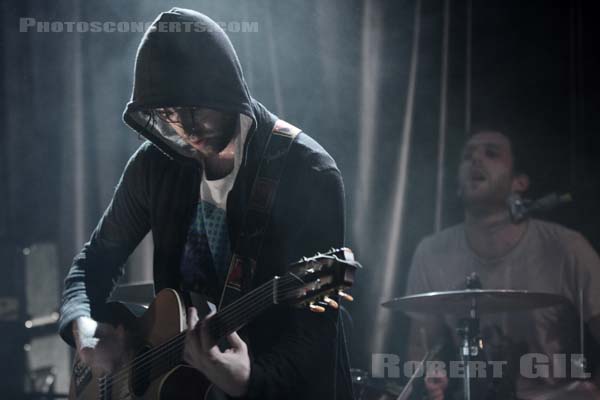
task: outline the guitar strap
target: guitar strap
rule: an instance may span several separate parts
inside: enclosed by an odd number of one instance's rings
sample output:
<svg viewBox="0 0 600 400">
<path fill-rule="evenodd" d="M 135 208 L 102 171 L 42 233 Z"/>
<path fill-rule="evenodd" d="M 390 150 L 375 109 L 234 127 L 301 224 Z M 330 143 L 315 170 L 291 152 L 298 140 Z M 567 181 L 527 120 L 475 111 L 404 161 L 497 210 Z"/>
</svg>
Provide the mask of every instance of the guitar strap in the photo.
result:
<svg viewBox="0 0 600 400">
<path fill-rule="evenodd" d="M 243 219 L 241 232 L 234 252 L 232 256 L 230 265 L 218 308 L 221 309 L 241 297 L 241 295 L 249 290 L 261 248 L 279 183 L 291 145 L 301 130 L 294 126 L 282 120 L 277 120 L 269 137 L 254 180 L 248 204 Z"/>
</svg>

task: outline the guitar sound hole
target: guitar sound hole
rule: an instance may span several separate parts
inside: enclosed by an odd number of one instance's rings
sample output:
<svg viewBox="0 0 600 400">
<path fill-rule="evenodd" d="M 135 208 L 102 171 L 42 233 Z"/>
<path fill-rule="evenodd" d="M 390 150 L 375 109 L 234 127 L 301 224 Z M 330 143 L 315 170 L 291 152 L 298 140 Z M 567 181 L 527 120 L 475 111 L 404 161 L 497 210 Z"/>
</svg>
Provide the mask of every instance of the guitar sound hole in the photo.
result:
<svg viewBox="0 0 600 400">
<path fill-rule="evenodd" d="M 152 380 L 151 372 L 152 370 L 152 364 L 148 358 L 143 356 L 150 350 L 150 346 L 144 345 L 135 355 L 134 362 L 132 366 L 130 383 L 131 385 L 131 392 L 137 396 L 142 396 L 146 391 Z"/>
</svg>

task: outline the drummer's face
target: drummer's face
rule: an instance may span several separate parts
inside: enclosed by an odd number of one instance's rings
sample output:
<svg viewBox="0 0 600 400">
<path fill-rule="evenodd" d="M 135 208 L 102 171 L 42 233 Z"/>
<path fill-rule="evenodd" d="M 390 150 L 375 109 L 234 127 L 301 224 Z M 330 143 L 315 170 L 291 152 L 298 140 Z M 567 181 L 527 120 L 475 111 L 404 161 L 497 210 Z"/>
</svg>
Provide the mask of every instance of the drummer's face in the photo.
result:
<svg viewBox="0 0 600 400">
<path fill-rule="evenodd" d="M 490 131 L 482 131 L 472 136 L 464 146 L 459 171 L 459 186 L 463 199 L 467 205 L 482 202 L 495 204 L 503 207 L 508 196 L 514 191 L 519 191 L 519 182 L 516 182 L 513 172 L 513 159 L 510 141 L 507 137 L 498 132 Z"/>
</svg>

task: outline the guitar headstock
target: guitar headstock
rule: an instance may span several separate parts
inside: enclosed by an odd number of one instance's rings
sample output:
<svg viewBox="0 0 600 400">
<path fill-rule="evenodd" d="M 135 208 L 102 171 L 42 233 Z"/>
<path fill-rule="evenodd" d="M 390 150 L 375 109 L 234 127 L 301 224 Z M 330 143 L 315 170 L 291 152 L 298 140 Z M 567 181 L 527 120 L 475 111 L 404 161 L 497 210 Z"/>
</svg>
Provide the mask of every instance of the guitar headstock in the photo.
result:
<svg viewBox="0 0 600 400">
<path fill-rule="evenodd" d="M 351 301 L 352 297 L 343 291 L 353 285 L 355 273 L 359 265 L 355 260 L 352 252 L 349 248 L 331 249 L 325 253 L 319 253 L 312 257 L 304 258 L 290 266 L 290 272 L 281 277 L 275 278 L 273 286 L 273 298 L 275 303 L 286 303 L 298 306 L 308 306 L 313 312 L 324 312 L 326 306 L 337 308 L 338 302 L 328 296 L 332 296 Z"/>
</svg>

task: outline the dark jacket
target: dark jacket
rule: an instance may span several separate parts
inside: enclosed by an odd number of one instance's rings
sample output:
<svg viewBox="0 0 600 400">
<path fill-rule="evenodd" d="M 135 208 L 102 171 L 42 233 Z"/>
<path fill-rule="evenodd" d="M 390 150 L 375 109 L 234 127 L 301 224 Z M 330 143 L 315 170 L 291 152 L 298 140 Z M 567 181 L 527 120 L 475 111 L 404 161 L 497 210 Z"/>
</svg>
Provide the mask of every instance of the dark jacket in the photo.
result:
<svg viewBox="0 0 600 400">
<path fill-rule="evenodd" d="M 138 52 L 134 92 L 124 116 L 126 122 L 149 140 L 141 146 L 128 162 L 111 202 L 90 240 L 76 257 L 66 279 L 61 312 L 60 333 L 72 345 L 70 323 L 79 316 L 101 318 L 106 300 L 123 270 L 123 263 L 150 229 L 154 242 L 154 276 L 156 291 L 168 287 L 178 289 L 180 284 L 180 262 L 189 226 L 199 195 L 201 169 L 199 164 L 172 149 L 148 128 L 150 120 L 142 123 L 144 106 L 196 105 L 243 113 L 251 117 L 254 122 L 246 141 L 243 161 L 227 201 L 227 221 L 232 250 L 236 247 L 243 213 L 247 206 L 252 182 L 268 137 L 277 118 L 250 97 L 232 47 L 224 33 L 218 29 L 216 49 L 200 49 L 222 64 L 220 71 L 229 71 L 229 80 L 238 79 L 235 85 L 225 79 L 219 84 L 220 73 L 214 76 L 217 87 L 207 87 L 208 83 L 196 82 L 196 75 L 209 75 L 195 70 L 186 82 L 200 89 L 193 104 L 184 101 L 187 95 L 192 102 L 193 95 L 148 88 L 168 76 L 172 78 L 164 86 L 175 86 L 184 72 L 160 70 L 176 68 L 160 62 L 162 36 L 157 39 L 147 32 Z M 344 399 L 350 397 L 347 376 L 348 370 L 337 363 L 338 349 L 337 312 L 330 310 L 323 314 L 315 314 L 303 309 L 279 306 L 249 324 L 243 333 L 253 354 L 248 398 L 273 399 Z M 342 178 L 334 162 L 321 146 L 302 132 L 293 143 L 283 173 L 254 277 L 254 287 L 285 271 L 288 264 L 303 257 L 344 244 L 344 200 Z M 202 21 L 212 27 L 209 18 L 190 11 L 175 9 L 161 15 L 158 19 L 182 18 Z M 169 51 L 178 46 L 169 45 Z"/>
</svg>

